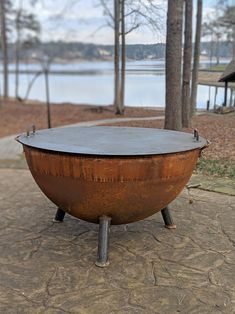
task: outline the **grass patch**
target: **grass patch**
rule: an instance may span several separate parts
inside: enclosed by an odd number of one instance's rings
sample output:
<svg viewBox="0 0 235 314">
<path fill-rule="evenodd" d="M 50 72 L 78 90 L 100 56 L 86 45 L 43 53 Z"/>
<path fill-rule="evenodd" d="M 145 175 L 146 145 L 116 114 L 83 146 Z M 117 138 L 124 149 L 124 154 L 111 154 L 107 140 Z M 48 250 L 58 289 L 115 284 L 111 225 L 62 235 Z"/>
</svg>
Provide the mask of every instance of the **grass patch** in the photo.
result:
<svg viewBox="0 0 235 314">
<path fill-rule="evenodd" d="M 223 160 L 217 160 L 201 158 L 198 162 L 197 165 L 196 172 L 202 174 L 206 175 L 210 175 L 222 177 L 227 177 L 233 179 L 235 179 L 235 161 L 222 159 Z"/>
<path fill-rule="evenodd" d="M 219 65 L 215 65 L 208 69 L 208 70 L 215 71 L 219 71 L 223 72 L 225 69 L 227 65 L 223 64 Z"/>
<path fill-rule="evenodd" d="M 209 72 L 224 72 L 225 68 L 226 68 L 227 64 L 222 64 L 218 65 L 214 65 L 210 67 L 205 68 L 201 68 L 199 69 L 200 71 Z"/>
</svg>

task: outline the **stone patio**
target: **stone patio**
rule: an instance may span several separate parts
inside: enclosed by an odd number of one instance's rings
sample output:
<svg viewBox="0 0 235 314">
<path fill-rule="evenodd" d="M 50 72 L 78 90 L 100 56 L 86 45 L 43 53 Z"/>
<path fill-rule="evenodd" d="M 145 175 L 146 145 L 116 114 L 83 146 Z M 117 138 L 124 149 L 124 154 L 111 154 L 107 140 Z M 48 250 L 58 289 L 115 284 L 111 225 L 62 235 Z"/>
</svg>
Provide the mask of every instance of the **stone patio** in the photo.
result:
<svg viewBox="0 0 235 314">
<path fill-rule="evenodd" d="M 0 169 L 0 201 L 1 207 L 0 242 L 0 313 L 8 314 L 21 313 L 51 313 L 108 314 L 141 313 L 145 314 L 160 313 L 194 313 L 198 314 L 235 313 L 235 228 L 235 197 L 233 196 L 196 189 L 184 190 L 171 206 L 177 227 L 176 231 L 165 229 L 159 213 L 143 221 L 128 225 L 111 227 L 109 256 L 111 265 L 105 269 L 97 268 L 94 264 L 97 252 L 97 236 L 98 226 L 78 220 L 67 215 L 63 224 L 54 224 L 52 220 L 57 208 L 39 191 L 28 170 L 8 170 Z"/>
</svg>

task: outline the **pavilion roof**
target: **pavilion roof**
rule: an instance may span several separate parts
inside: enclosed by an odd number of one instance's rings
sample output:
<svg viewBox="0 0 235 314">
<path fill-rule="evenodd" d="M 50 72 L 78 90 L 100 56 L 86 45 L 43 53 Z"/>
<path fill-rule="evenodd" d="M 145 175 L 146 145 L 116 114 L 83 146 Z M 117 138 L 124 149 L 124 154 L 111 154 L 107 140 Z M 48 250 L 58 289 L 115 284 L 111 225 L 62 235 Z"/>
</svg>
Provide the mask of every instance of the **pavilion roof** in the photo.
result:
<svg viewBox="0 0 235 314">
<path fill-rule="evenodd" d="M 225 69 L 225 70 L 221 76 L 219 80 L 219 82 L 235 82 L 235 60 L 234 60 L 230 62 Z"/>
</svg>

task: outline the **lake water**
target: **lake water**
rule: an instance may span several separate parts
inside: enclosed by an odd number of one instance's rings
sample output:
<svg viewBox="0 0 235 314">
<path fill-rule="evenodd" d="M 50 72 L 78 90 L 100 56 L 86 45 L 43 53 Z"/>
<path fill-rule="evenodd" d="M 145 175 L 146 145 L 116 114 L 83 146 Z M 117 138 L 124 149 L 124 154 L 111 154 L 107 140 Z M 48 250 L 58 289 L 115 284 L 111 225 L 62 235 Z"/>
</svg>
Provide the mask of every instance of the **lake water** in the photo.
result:
<svg viewBox="0 0 235 314">
<path fill-rule="evenodd" d="M 51 74 L 49 78 L 50 86 L 50 98 L 51 102 L 59 103 L 64 102 L 93 104 L 95 105 L 112 104 L 113 100 L 113 62 L 87 62 L 64 64 L 51 64 L 51 70 L 70 71 L 68 70 L 78 71 L 78 75 L 57 75 Z M 165 107 L 165 78 L 164 67 L 165 65 L 163 61 L 154 61 L 141 61 L 127 62 L 126 91 L 125 102 L 127 106 L 148 107 Z M 39 76 L 35 82 L 29 95 L 29 99 L 45 101 L 45 82 L 43 76 Z M 206 108 L 206 103 L 209 97 L 209 87 L 205 86 L 199 86 L 197 104 L 198 108 Z M 24 98 L 29 83 L 34 74 L 20 74 L 20 84 L 19 93 L 22 98 Z M 37 64 L 21 64 L 20 69 L 25 70 L 29 69 L 40 70 L 41 66 Z M 9 91 L 11 96 L 14 96 L 15 84 L 14 79 L 14 74 L 10 74 Z M 219 88 L 217 96 L 217 104 L 221 106 L 223 99 L 223 88 Z M 211 97 L 211 106 L 214 106 L 214 100 L 215 88 L 212 87 L 210 91 Z M 14 65 L 10 65 L 10 69 L 14 69 Z"/>
</svg>

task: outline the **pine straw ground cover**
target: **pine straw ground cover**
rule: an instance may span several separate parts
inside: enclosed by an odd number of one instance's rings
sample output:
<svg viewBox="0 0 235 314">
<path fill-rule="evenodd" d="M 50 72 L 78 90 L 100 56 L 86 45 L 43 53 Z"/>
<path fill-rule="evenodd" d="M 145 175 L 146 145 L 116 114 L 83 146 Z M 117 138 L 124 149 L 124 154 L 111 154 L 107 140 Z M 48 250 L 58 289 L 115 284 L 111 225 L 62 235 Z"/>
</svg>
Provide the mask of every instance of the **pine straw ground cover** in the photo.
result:
<svg viewBox="0 0 235 314">
<path fill-rule="evenodd" d="M 35 124 L 37 129 L 42 129 L 47 128 L 47 110 L 45 104 L 31 101 L 25 104 L 11 99 L 2 103 L 0 110 L 0 138 L 6 136 L 25 132 L 28 126 Z M 54 127 L 86 121 L 115 118 L 120 118 L 123 116 L 115 115 L 115 111 L 113 105 L 107 106 L 77 105 L 66 103 L 61 104 L 51 104 L 51 121 L 52 127 Z M 161 109 L 157 110 L 153 109 L 133 108 L 127 107 L 124 118 L 127 117 L 143 117 L 164 115 L 164 111 Z"/>
<path fill-rule="evenodd" d="M 235 178 L 235 113 L 221 115 L 209 113 L 200 115 L 193 118 L 192 128 L 198 128 L 200 135 L 211 141 L 211 145 L 203 152 L 203 156 L 198 164 L 197 171 L 206 174 Z M 0 138 L 6 136 L 19 133 L 24 132 L 29 125 L 35 124 L 38 129 L 46 128 L 46 106 L 40 103 L 33 102 L 26 104 L 19 103 L 13 100 L 3 103 L 0 112 Z M 52 125 L 53 127 L 85 121 L 115 118 L 120 118 L 120 116 L 116 116 L 113 106 L 95 106 L 81 105 L 77 106 L 70 104 L 51 105 L 52 119 Z M 163 110 L 148 109 L 140 108 L 127 108 L 124 117 L 143 117 L 164 115 Z M 141 121 L 121 122 L 111 125 L 123 126 L 142 127 L 163 128 L 163 120 Z M 189 129 L 184 131 L 193 132 Z"/>
</svg>

